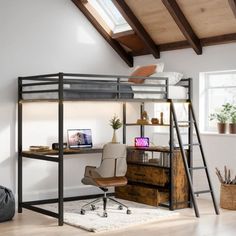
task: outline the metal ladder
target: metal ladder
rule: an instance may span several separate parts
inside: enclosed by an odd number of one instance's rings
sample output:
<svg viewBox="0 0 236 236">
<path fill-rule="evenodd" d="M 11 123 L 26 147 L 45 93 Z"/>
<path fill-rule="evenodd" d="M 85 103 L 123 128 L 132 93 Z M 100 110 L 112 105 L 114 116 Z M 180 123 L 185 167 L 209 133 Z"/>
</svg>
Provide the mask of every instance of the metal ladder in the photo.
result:
<svg viewBox="0 0 236 236">
<path fill-rule="evenodd" d="M 191 199 L 195 212 L 196 217 L 200 217 L 200 216 L 196 199 L 195 195 L 197 195 L 205 193 L 211 193 L 211 195 L 215 211 L 216 214 L 219 215 L 219 210 L 216 201 L 208 169 L 203 149 L 199 131 L 196 120 L 196 117 L 193 109 L 192 102 L 191 100 L 188 100 L 189 104 L 189 121 L 186 121 L 186 123 L 188 123 L 188 127 L 191 127 L 188 132 L 192 132 L 192 125 L 193 123 L 195 129 L 198 142 L 193 144 L 190 138 L 188 144 L 183 144 L 180 132 L 179 123 L 183 122 L 185 122 L 185 121 L 183 121 L 179 122 L 177 119 L 176 111 L 175 110 L 174 103 L 172 99 L 170 99 L 170 110 L 173 117 L 174 127 L 175 127 L 178 141 L 183 160 L 185 170 L 189 185 Z M 201 170 L 204 169 L 206 174 L 208 183 L 209 189 L 200 191 L 194 191 L 192 177 L 192 171 L 195 170 Z M 202 159 L 203 163 L 203 166 L 197 167 L 195 167 L 189 166 L 188 162 L 184 148 L 186 146 L 190 149 L 194 146 L 199 146 Z"/>
</svg>

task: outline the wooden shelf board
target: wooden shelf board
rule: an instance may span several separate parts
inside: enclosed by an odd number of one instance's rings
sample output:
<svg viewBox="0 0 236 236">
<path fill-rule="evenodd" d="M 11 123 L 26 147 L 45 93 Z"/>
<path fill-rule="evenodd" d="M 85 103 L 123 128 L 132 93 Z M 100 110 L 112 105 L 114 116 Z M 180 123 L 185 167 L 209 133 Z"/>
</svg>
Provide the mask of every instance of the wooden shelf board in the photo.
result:
<svg viewBox="0 0 236 236">
<path fill-rule="evenodd" d="M 131 123 L 126 123 L 128 124 L 124 124 L 124 126 L 155 126 L 164 127 L 168 127 L 171 125 L 167 124 L 145 124 Z M 189 125 L 179 125 L 179 127 L 189 127 Z"/>
<path fill-rule="evenodd" d="M 78 149 L 64 149 L 64 155 L 76 154 L 80 154 L 97 153 L 102 153 L 103 148 L 82 148 Z M 30 155 L 31 154 L 49 155 L 58 155 L 59 151 L 57 150 L 47 150 L 49 151 L 41 152 L 24 151 L 22 153 L 24 157 L 24 154 Z"/>
</svg>

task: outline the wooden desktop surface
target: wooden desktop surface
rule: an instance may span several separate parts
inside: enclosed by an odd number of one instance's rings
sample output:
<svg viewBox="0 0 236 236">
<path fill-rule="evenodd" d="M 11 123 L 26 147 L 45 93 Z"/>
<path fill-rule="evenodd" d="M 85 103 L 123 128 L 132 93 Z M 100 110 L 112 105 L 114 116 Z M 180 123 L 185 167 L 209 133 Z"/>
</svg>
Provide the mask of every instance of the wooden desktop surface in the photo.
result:
<svg viewBox="0 0 236 236">
<path fill-rule="evenodd" d="M 92 147 L 94 148 L 89 148 L 71 149 L 64 149 L 63 151 L 64 155 L 79 154 L 99 153 L 102 153 L 103 149 L 104 148 L 98 147 Z M 127 149 L 132 150 L 137 150 L 162 152 L 169 152 L 169 147 L 157 146 L 146 147 L 144 148 L 131 146 L 127 146 Z M 53 155 L 58 155 L 59 151 L 57 150 L 50 150 L 52 149 L 45 151 L 28 151 L 30 150 L 24 151 L 22 152 L 23 156 L 25 155 L 27 156 L 31 154 L 48 155 L 55 156 Z"/>
</svg>

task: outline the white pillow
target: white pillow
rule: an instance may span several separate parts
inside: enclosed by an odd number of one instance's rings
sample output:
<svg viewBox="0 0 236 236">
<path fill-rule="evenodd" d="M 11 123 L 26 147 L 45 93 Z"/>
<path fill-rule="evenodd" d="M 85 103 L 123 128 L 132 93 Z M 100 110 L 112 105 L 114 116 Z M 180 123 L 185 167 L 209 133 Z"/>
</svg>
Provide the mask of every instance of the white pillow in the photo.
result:
<svg viewBox="0 0 236 236">
<path fill-rule="evenodd" d="M 156 73 L 161 72 L 165 71 L 164 70 L 164 63 L 157 63 L 156 66 L 157 66 L 156 69 Z"/>
<path fill-rule="evenodd" d="M 147 84 L 162 84 L 166 83 L 162 80 L 152 79 L 151 77 L 168 78 L 169 80 L 169 85 L 175 85 L 183 78 L 183 74 L 178 72 L 159 72 L 152 74 L 149 79 L 146 79 L 144 83 Z"/>
</svg>

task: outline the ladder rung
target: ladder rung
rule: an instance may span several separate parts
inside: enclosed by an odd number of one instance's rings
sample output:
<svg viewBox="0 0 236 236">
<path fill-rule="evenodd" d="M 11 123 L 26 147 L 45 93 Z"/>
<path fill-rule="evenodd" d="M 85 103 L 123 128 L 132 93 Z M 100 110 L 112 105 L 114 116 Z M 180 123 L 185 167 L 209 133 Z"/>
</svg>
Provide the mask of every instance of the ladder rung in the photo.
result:
<svg viewBox="0 0 236 236">
<path fill-rule="evenodd" d="M 177 126 L 179 126 L 179 128 L 189 128 L 190 126 L 191 125 L 186 125 L 182 124 Z M 176 128 L 175 124 L 173 127 Z"/>
<path fill-rule="evenodd" d="M 183 144 L 183 146 L 200 146 L 200 143 L 193 143 L 191 144 Z"/>
<path fill-rule="evenodd" d="M 195 121 L 178 121 L 178 123 L 189 123 L 187 124 L 195 123 Z"/>
<path fill-rule="evenodd" d="M 208 167 L 203 166 L 201 167 L 192 167 L 188 169 L 190 170 L 195 170 L 206 169 Z"/>
<path fill-rule="evenodd" d="M 194 192 L 194 194 L 198 194 L 211 193 L 213 191 L 209 190 L 201 190 L 203 191 L 198 191 Z"/>
</svg>

